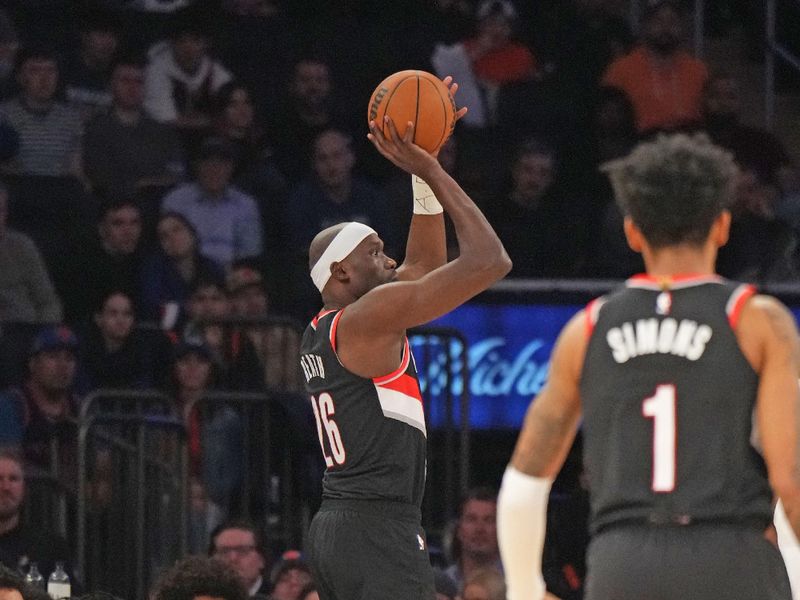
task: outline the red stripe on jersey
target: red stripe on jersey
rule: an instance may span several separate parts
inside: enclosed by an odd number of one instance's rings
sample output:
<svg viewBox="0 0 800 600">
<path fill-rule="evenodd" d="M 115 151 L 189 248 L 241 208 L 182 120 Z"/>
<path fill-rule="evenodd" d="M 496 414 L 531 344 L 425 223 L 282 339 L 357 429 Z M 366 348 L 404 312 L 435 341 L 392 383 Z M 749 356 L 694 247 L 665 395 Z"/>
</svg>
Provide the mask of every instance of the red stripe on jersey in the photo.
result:
<svg viewBox="0 0 800 600">
<path fill-rule="evenodd" d="M 590 339 L 597 321 L 598 313 L 598 302 L 601 298 L 595 298 L 585 307 L 585 321 L 586 337 Z"/>
<path fill-rule="evenodd" d="M 732 303 L 729 302 L 728 311 L 728 319 L 732 329 L 736 329 L 740 315 L 745 303 L 754 295 L 755 295 L 757 290 L 754 286 L 745 284 L 735 290 L 731 298 Z"/>
<path fill-rule="evenodd" d="M 393 390 L 414 398 L 422 402 L 421 394 L 417 380 L 413 377 L 407 374 L 400 375 L 401 376 L 383 384 L 379 384 L 375 382 L 381 388 Z"/>
<path fill-rule="evenodd" d="M 406 337 L 404 345 L 402 359 L 399 367 L 389 374 L 378 378 L 373 378 L 373 382 L 377 385 L 382 385 L 404 374 L 408 367 L 410 360 L 410 351 L 408 339 Z"/>
<path fill-rule="evenodd" d="M 313 318 L 311 322 L 311 325 L 315 330 L 317 326 L 320 319 L 324 317 L 324 316 L 333 312 L 335 312 L 335 309 L 331 309 L 329 310 L 325 310 L 321 311 Z"/>
<path fill-rule="evenodd" d="M 330 340 L 333 351 L 336 353 L 336 332 L 338 325 L 339 319 L 340 319 L 344 309 L 341 309 L 337 315 L 335 315 L 332 321 L 330 331 Z"/>
<path fill-rule="evenodd" d="M 719 283 L 723 281 L 721 277 L 715 274 L 678 274 L 666 276 L 655 276 L 644 273 L 635 275 L 629 278 L 626 283 L 629 286 L 640 287 L 645 287 L 651 289 L 666 289 L 692 286 L 704 283 Z"/>
</svg>

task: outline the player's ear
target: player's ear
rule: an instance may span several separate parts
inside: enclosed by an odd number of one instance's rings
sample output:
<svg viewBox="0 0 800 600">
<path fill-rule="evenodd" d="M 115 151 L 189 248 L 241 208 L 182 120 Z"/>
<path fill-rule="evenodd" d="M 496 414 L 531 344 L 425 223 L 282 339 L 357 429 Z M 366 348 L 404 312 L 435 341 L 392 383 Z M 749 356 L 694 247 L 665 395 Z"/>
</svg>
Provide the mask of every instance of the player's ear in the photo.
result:
<svg viewBox="0 0 800 600">
<path fill-rule="evenodd" d="M 639 228 L 634 223 L 630 216 L 626 216 L 624 220 L 624 231 L 628 245 L 634 251 L 638 253 L 642 252 L 644 238 Z"/>
<path fill-rule="evenodd" d="M 731 213 L 727 210 L 723 210 L 717 217 L 712 224 L 711 231 L 711 235 L 714 242 L 717 247 L 722 247 L 728 242 L 730 230 L 731 218 Z"/>
<path fill-rule="evenodd" d="M 331 276 L 338 281 L 343 282 L 349 280 L 349 274 L 346 265 L 342 262 L 334 262 L 331 266 Z"/>
</svg>

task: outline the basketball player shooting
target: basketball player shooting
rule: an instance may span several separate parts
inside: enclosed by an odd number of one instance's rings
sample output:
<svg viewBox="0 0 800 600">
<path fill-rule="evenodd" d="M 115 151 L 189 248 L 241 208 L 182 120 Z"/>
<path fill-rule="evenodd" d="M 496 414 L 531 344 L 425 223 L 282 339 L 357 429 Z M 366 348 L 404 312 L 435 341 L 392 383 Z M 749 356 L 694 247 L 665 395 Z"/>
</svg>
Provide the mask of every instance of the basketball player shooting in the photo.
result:
<svg viewBox="0 0 800 600">
<path fill-rule="evenodd" d="M 730 223 L 729 203 L 737 173 L 732 157 L 702 137 L 676 134 L 639 145 L 629 156 L 607 167 L 625 217 L 625 233 L 630 247 L 643 255 L 647 274 L 630 278 L 624 287 L 591 303 L 567 324 L 554 348 L 548 382 L 529 409 L 517 445 L 503 479 L 498 505 L 498 535 L 511 600 L 542 599 L 541 557 L 549 488 L 582 424 L 584 463 L 590 485 L 592 538 L 587 557 L 587 600 L 673 600 L 792 600 L 786 570 L 777 548 L 764 535 L 773 517 L 773 497 L 780 498 L 793 531 L 800 532 L 800 474 L 797 451 L 799 341 L 793 317 L 776 298 L 755 294 L 752 287 L 723 280 L 714 273 L 717 250 L 727 241 Z M 760 438 L 760 452 L 754 444 L 756 429 Z"/>
<path fill-rule="evenodd" d="M 420 511 L 426 472 L 426 426 L 415 366 L 405 331 L 441 316 L 481 292 L 508 273 L 512 264 L 497 236 L 476 205 L 430 154 L 413 143 L 414 126 L 409 122 L 402 138 L 388 116 L 382 131 L 371 121 L 369 139 L 383 156 L 416 178 L 414 209 L 407 244 L 406 261 L 400 266 L 383 252 L 383 243 L 377 232 L 359 222 L 343 223 L 323 230 L 313 239 L 309 251 L 310 274 L 322 297 L 323 309 L 310 323 L 303 336 L 300 358 L 327 468 L 323 481 L 323 502 L 309 530 L 310 560 L 322 600 L 434 600 L 434 583 Z M 446 264 L 443 211 L 447 212 L 455 227 L 461 254 Z"/>
</svg>

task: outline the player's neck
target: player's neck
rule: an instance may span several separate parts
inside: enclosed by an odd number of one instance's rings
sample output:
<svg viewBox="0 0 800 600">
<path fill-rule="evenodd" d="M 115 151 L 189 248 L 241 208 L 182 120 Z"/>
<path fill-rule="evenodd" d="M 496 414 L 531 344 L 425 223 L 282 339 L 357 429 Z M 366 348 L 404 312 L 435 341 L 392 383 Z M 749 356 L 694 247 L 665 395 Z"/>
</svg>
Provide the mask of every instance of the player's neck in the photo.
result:
<svg viewBox="0 0 800 600">
<path fill-rule="evenodd" d="M 708 246 L 700 247 L 689 245 L 682 245 L 663 248 L 657 250 L 649 249 L 642 250 L 647 273 L 654 277 L 692 274 L 697 275 L 710 275 L 715 273 L 716 248 Z"/>
</svg>

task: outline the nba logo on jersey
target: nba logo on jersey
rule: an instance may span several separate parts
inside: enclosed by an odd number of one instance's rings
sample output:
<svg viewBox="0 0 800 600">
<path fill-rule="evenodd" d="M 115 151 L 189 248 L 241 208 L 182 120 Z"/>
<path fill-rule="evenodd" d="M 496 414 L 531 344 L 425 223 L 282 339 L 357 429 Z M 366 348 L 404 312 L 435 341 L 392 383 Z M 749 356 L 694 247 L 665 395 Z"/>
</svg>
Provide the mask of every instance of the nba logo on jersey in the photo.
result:
<svg viewBox="0 0 800 600">
<path fill-rule="evenodd" d="M 656 299 L 656 313 L 660 315 L 667 315 L 670 313 L 672 302 L 672 298 L 671 293 L 667 291 L 662 291 L 664 292 L 659 293 Z"/>
<path fill-rule="evenodd" d="M 425 550 L 425 543 L 423 539 L 420 534 L 417 534 L 417 541 L 419 546 L 419 550 Z"/>
</svg>

